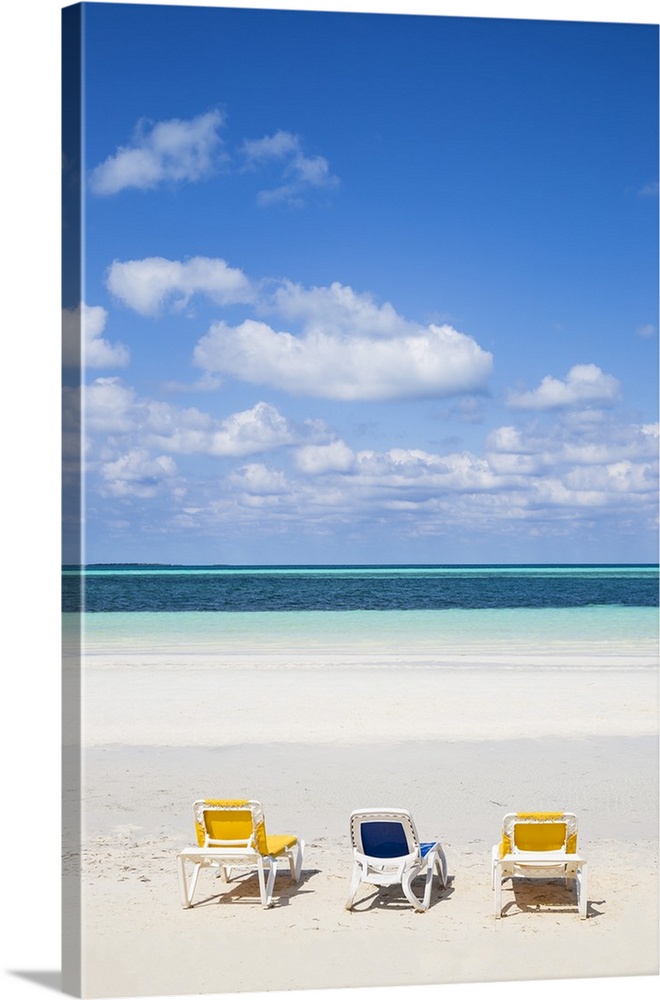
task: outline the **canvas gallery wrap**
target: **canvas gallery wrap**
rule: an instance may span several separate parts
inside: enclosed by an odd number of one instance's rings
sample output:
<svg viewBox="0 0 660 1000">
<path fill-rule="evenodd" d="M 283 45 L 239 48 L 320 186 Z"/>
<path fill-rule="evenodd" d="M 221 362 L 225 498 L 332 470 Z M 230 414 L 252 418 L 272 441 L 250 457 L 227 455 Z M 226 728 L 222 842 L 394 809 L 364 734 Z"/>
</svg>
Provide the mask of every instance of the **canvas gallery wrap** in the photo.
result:
<svg viewBox="0 0 660 1000">
<path fill-rule="evenodd" d="M 83 2 L 63 9 L 64 986 L 83 997 L 154 996 L 656 976 L 658 971 L 657 856 L 658 725 L 657 400 L 658 28 L 653 24 Z"/>
</svg>

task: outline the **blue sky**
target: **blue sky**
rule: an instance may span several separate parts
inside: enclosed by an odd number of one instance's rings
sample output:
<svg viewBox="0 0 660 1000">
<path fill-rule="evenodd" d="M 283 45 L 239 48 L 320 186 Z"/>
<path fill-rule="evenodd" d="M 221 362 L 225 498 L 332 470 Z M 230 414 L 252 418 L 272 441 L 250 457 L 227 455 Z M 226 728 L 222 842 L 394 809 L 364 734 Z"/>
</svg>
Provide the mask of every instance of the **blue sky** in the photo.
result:
<svg viewBox="0 0 660 1000">
<path fill-rule="evenodd" d="M 658 151 L 658 28 L 654 25 L 159 6 L 84 4 L 84 275 L 82 299 L 65 300 L 64 362 L 75 360 L 69 331 L 82 316 L 85 353 L 85 560 L 190 563 L 655 561 L 657 553 Z M 77 390 L 72 377 L 66 392 L 74 409 Z"/>
</svg>

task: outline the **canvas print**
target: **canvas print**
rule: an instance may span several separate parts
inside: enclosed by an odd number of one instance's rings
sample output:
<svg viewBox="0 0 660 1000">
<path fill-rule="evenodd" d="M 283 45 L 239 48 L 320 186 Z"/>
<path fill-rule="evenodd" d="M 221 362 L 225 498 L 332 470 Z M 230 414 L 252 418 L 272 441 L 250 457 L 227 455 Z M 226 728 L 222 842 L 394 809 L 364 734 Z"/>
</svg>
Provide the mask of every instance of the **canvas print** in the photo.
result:
<svg viewBox="0 0 660 1000">
<path fill-rule="evenodd" d="M 647 24 L 84 2 L 63 9 L 63 367 L 64 987 L 75 996 L 126 997 L 653 976 L 658 974 L 658 567 L 657 562 L 658 26 Z"/>
</svg>

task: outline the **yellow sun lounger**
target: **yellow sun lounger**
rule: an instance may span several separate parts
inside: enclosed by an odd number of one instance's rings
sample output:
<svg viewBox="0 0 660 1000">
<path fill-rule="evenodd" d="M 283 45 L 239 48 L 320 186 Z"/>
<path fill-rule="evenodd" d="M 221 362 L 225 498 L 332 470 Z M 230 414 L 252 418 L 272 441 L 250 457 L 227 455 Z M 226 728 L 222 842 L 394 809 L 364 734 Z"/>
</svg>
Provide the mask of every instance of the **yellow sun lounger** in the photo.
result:
<svg viewBox="0 0 660 1000">
<path fill-rule="evenodd" d="M 262 805 L 254 800 L 199 800 L 192 805 L 197 836 L 197 846 L 185 849 L 178 854 L 178 868 L 181 903 L 184 908 L 190 908 L 201 867 L 219 868 L 222 881 L 227 882 L 233 867 L 257 869 L 261 900 L 264 909 L 271 906 L 278 859 L 288 861 L 292 879 L 297 882 L 300 877 L 305 842 L 292 835 L 267 835 Z M 186 861 L 194 865 L 189 882 L 186 873 Z"/>
<path fill-rule="evenodd" d="M 554 879 L 559 878 L 575 884 L 579 914 L 582 919 L 587 917 L 587 868 L 585 859 L 577 854 L 577 822 L 575 814 L 567 812 L 550 812 L 546 813 L 512 813 L 505 815 L 502 825 L 502 840 L 492 849 L 492 887 L 494 891 L 494 911 L 496 919 L 502 916 L 502 883 L 507 878 Z"/>
</svg>

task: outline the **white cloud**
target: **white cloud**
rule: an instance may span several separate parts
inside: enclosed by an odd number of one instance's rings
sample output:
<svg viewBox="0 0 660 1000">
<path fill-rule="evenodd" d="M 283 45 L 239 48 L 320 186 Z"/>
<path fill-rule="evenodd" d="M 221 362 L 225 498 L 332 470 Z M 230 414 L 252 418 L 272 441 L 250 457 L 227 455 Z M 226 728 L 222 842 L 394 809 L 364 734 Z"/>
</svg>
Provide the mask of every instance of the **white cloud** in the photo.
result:
<svg viewBox="0 0 660 1000">
<path fill-rule="evenodd" d="M 228 478 L 229 483 L 239 491 L 258 496 L 269 496 L 286 494 L 290 491 L 290 486 L 283 472 L 279 470 L 272 469 L 261 463 L 250 463 L 236 469 Z"/>
<path fill-rule="evenodd" d="M 218 109 L 188 120 L 173 119 L 150 124 L 145 121 L 139 122 L 131 144 L 120 148 L 90 173 L 90 189 L 97 195 L 113 195 L 126 188 L 151 189 L 164 182 L 197 181 L 211 173 L 216 163 L 220 143 L 219 130 L 224 123 L 224 116 Z"/>
<path fill-rule="evenodd" d="M 324 446 L 299 448 L 295 454 L 295 466 L 309 478 L 319 477 L 332 480 L 336 484 L 342 480 L 347 491 L 356 491 L 366 496 L 395 499 L 406 497 L 412 503 L 426 501 L 428 497 L 439 493 L 488 490 L 502 485 L 502 481 L 496 476 L 486 460 L 467 452 L 438 455 L 419 449 L 392 448 L 384 452 L 369 450 L 354 451 L 343 441 L 336 441 Z"/>
<path fill-rule="evenodd" d="M 656 333 L 656 327 L 652 324 L 644 324 L 637 327 L 636 331 L 639 336 L 643 338 L 652 338 Z"/>
<path fill-rule="evenodd" d="M 149 449 L 184 455 L 202 455 L 237 458 L 310 442 L 317 443 L 328 439 L 328 432 L 320 422 L 308 421 L 300 425 L 293 424 L 270 403 L 260 402 L 249 409 L 218 419 L 195 408 L 179 408 L 166 402 L 138 398 L 132 388 L 115 378 L 98 378 L 84 389 L 84 426 L 89 437 L 103 443 L 99 447 L 112 450 Z"/>
<path fill-rule="evenodd" d="M 292 393 L 339 400 L 381 400 L 448 397 L 483 390 L 492 366 L 492 357 L 471 338 L 448 325 L 425 327 L 399 316 L 389 302 L 378 306 L 369 294 L 359 294 L 335 281 L 331 286 L 307 289 L 288 281 L 280 282 L 272 293 L 264 293 L 265 283 L 256 286 L 238 269 L 230 268 L 223 259 L 196 257 L 184 262 L 158 258 L 114 262 L 108 270 L 107 287 L 116 298 L 143 315 L 155 315 L 168 303 L 181 310 L 194 294 L 204 294 L 219 304 L 252 303 L 263 313 L 274 312 L 304 328 L 301 335 L 277 331 L 263 322 L 249 319 L 234 328 L 223 322 L 214 323 L 194 349 L 194 363 L 203 370 L 205 388 L 216 387 L 212 377 L 225 374 L 255 384 L 269 385 Z"/>
<path fill-rule="evenodd" d="M 262 302 L 262 307 L 265 312 L 273 311 L 286 320 L 301 321 L 309 333 L 317 331 L 337 335 L 343 334 L 393 338 L 418 332 L 419 327 L 399 316 L 388 301 L 379 307 L 368 293 L 357 294 L 351 287 L 335 282 L 328 286 L 314 287 L 308 289 L 289 281 L 284 281 L 276 288 L 270 300 Z"/>
<path fill-rule="evenodd" d="M 611 500 L 616 500 L 616 494 L 647 493 L 654 488 L 657 480 L 649 463 L 636 463 L 626 460 L 596 466 L 580 467 L 571 470 L 565 477 L 565 484 L 573 490 L 597 492 L 602 496 L 613 495 Z"/>
<path fill-rule="evenodd" d="M 483 457 L 468 451 L 437 454 L 414 448 L 391 448 L 386 451 L 355 450 L 339 439 L 325 445 L 300 447 L 292 453 L 293 467 L 300 477 L 265 471 L 263 466 L 250 467 L 251 474 L 231 478 L 227 485 L 241 487 L 243 517 L 249 517 L 245 494 L 254 489 L 257 498 L 269 495 L 269 516 L 309 527 L 319 518 L 340 519 L 343 524 L 387 518 L 393 532 L 401 530 L 404 523 L 416 534 L 470 525 L 503 529 L 527 521 L 530 530 L 566 532 L 578 527 L 583 516 L 609 516 L 614 511 L 653 518 L 658 485 L 657 426 L 606 428 L 617 439 L 608 452 L 607 440 L 592 442 L 593 447 L 576 456 L 570 430 L 562 425 L 535 436 L 514 428 L 501 428 L 492 435 Z M 226 496 L 230 505 L 231 489 Z"/>
<path fill-rule="evenodd" d="M 300 137 L 287 131 L 281 130 L 272 135 L 255 140 L 246 140 L 242 147 L 247 169 L 254 169 L 262 166 L 270 161 L 284 162 L 281 177 L 282 182 L 273 188 L 261 190 L 258 195 L 259 203 L 265 205 L 283 202 L 293 205 L 300 205 L 304 203 L 304 196 L 312 189 L 330 189 L 336 187 L 339 182 L 338 178 L 330 172 L 328 161 L 322 156 L 309 156 L 304 153 Z"/>
<path fill-rule="evenodd" d="M 296 431 L 274 406 L 260 401 L 251 409 L 233 414 L 223 420 L 216 421 L 204 416 L 201 421 L 199 411 L 194 411 L 194 422 L 198 426 L 190 426 L 190 419 L 185 410 L 178 415 L 178 426 L 171 428 L 165 433 L 155 435 L 156 442 L 169 450 L 188 454 L 203 453 L 214 456 L 239 457 L 272 450 L 293 444 L 299 439 Z"/>
<path fill-rule="evenodd" d="M 73 309 L 62 309 L 62 361 L 65 366 L 77 368 L 81 366 L 95 368 L 123 367 L 129 363 L 130 355 L 127 347 L 119 342 L 112 344 L 102 337 L 107 322 L 108 312 L 100 306 L 91 307 L 84 303 Z"/>
<path fill-rule="evenodd" d="M 659 424 L 619 424 L 614 421 L 594 423 L 591 427 L 567 421 L 545 428 L 535 426 L 515 428 L 511 426 L 496 428 L 486 439 L 485 454 L 490 462 L 504 455 L 533 458 L 544 465 L 585 466 L 605 465 L 627 460 L 647 460 L 657 456 Z"/>
<path fill-rule="evenodd" d="M 296 467 L 305 474 L 316 475 L 331 472 L 340 472 L 344 473 L 352 471 L 356 466 L 356 457 L 348 445 L 342 441 L 335 441 L 327 444 L 317 445 L 308 445 L 296 450 L 294 459 Z"/>
<path fill-rule="evenodd" d="M 110 196 L 128 188 L 151 190 L 164 183 L 196 182 L 212 174 L 219 165 L 229 162 L 229 155 L 223 152 L 220 131 L 225 123 L 225 115 L 217 109 L 188 120 L 174 119 L 152 123 L 145 120 L 138 122 L 132 140 L 94 168 L 89 175 L 90 190 L 98 196 Z M 289 131 L 279 131 L 255 140 L 245 140 L 239 150 L 246 171 L 263 171 L 270 164 L 277 165 L 278 181 L 274 186 L 260 190 L 257 197 L 261 205 L 281 203 L 300 207 L 311 192 L 335 188 L 340 180 L 331 172 L 327 159 L 320 155 L 311 155 L 306 152 L 301 137 Z"/>
<path fill-rule="evenodd" d="M 404 336 L 388 338 L 327 332 L 317 327 L 300 338 L 285 332 L 277 332 L 264 323 L 248 320 L 233 328 L 222 322 L 214 324 L 194 350 L 194 363 L 209 372 L 223 373 L 248 382 L 271 386 L 294 394 L 341 400 L 384 400 L 441 397 L 482 390 L 492 364 L 492 356 L 480 348 L 473 339 L 448 326 L 420 328 Z"/>
<path fill-rule="evenodd" d="M 570 369 L 565 380 L 557 379 L 551 376 L 546 376 L 535 390 L 518 392 L 510 391 L 507 402 L 512 409 L 550 410 L 576 407 L 594 404 L 603 405 L 610 405 L 618 399 L 620 386 L 616 378 L 605 373 L 596 364 L 578 364 Z"/>
<path fill-rule="evenodd" d="M 116 377 L 98 378 L 90 385 L 83 387 L 83 421 L 86 432 L 101 434 L 125 434 L 133 432 L 137 428 L 135 392 Z"/>
<path fill-rule="evenodd" d="M 596 519 L 616 517 L 620 524 L 654 522 L 657 515 L 658 457 L 658 424 L 620 425 L 614 417 L 584 425 L 561 419 L 551 428 L 537 423 L 498 428 L 489 435 L 482 455 L 467 450 L 436 453 L 420 448 L 355 449 L 319 424 L 295 425 L 268 402 L 219 419 L 194 408 L 178 408 L 167 403 L 141 398 L 116 378 L 100 378 L 87 389 L 87 426 L 93 442 L 88 464 L 90 489 L 121 500 L 167 497 L 169 524 L 186 530 L 228 534 L 240 528 L 269 533 L 331 532 L 341 523 L 343 534 L 379 524 L 391 534 L 423 536 L 465 530 L 565 535 L 594 526 Z M 202 466 L 186 461 L 183 472 L 173 464 L 175 455 L 207 458 Z M 277 468 L 257 459 L 241 464 L 246 457 L 260 454 L 276 456 Z M 208 458 L 222 458 L 224 462 L 208 465 Z"/>
<path fill-rule="evenodd" d="M 257 140 L 245 140 L 242 147 L 242 151 L 249 166 L 253 166 L 259 163 L 273 159 L 280 160 L 300 151 L 300 141 L 299 137 L 287 131 L 280 130 L 271 136 L 267 136 Z"/>
<path fill-rule="evenodd" d="M 168 456 L 159 456 L 153 457 L 144 449 L 134 449 L 114 460 L 102 463 L 100 471 L 103 492 L 112 496 L 121 497 L 134 496 L 140 498 L 152 498 L 160 492 L 163 486 L 175 477 L 177 471 L 174 461 Z"/>
<path fill-rule="evenodd" d="M 185 261 L 170 260 L 159 256 L 140 260 L 114 261 L 108 270 L 107 285 L 110 292 L 128 306 L 143 315 L 156 315 L 166 303 L 171 302 L 178 309 L 185 307 L 194 294 L 204 294 L 218 304 L 246 303 L 254 299 L 254 291 L 250 281 L 239 269 L 230 267 L 220 258 L 195 257 Z"/>
<path fill-rule="evenodd" d="M 427 452 L 421 449 L 407 449 L 393 448 L 384 453 L 365 451 L 359 452 L 356 456 L 361 477 L 373 487 L 377 487 L 381 491 L 393 490 L 395 495 L 407 494 L 410 500 L 419 500 L 447 492 L 479 492 L 496 488 L 501 485 L 485 460 L 468 452 L 439 455 Z"/>
</svg>

